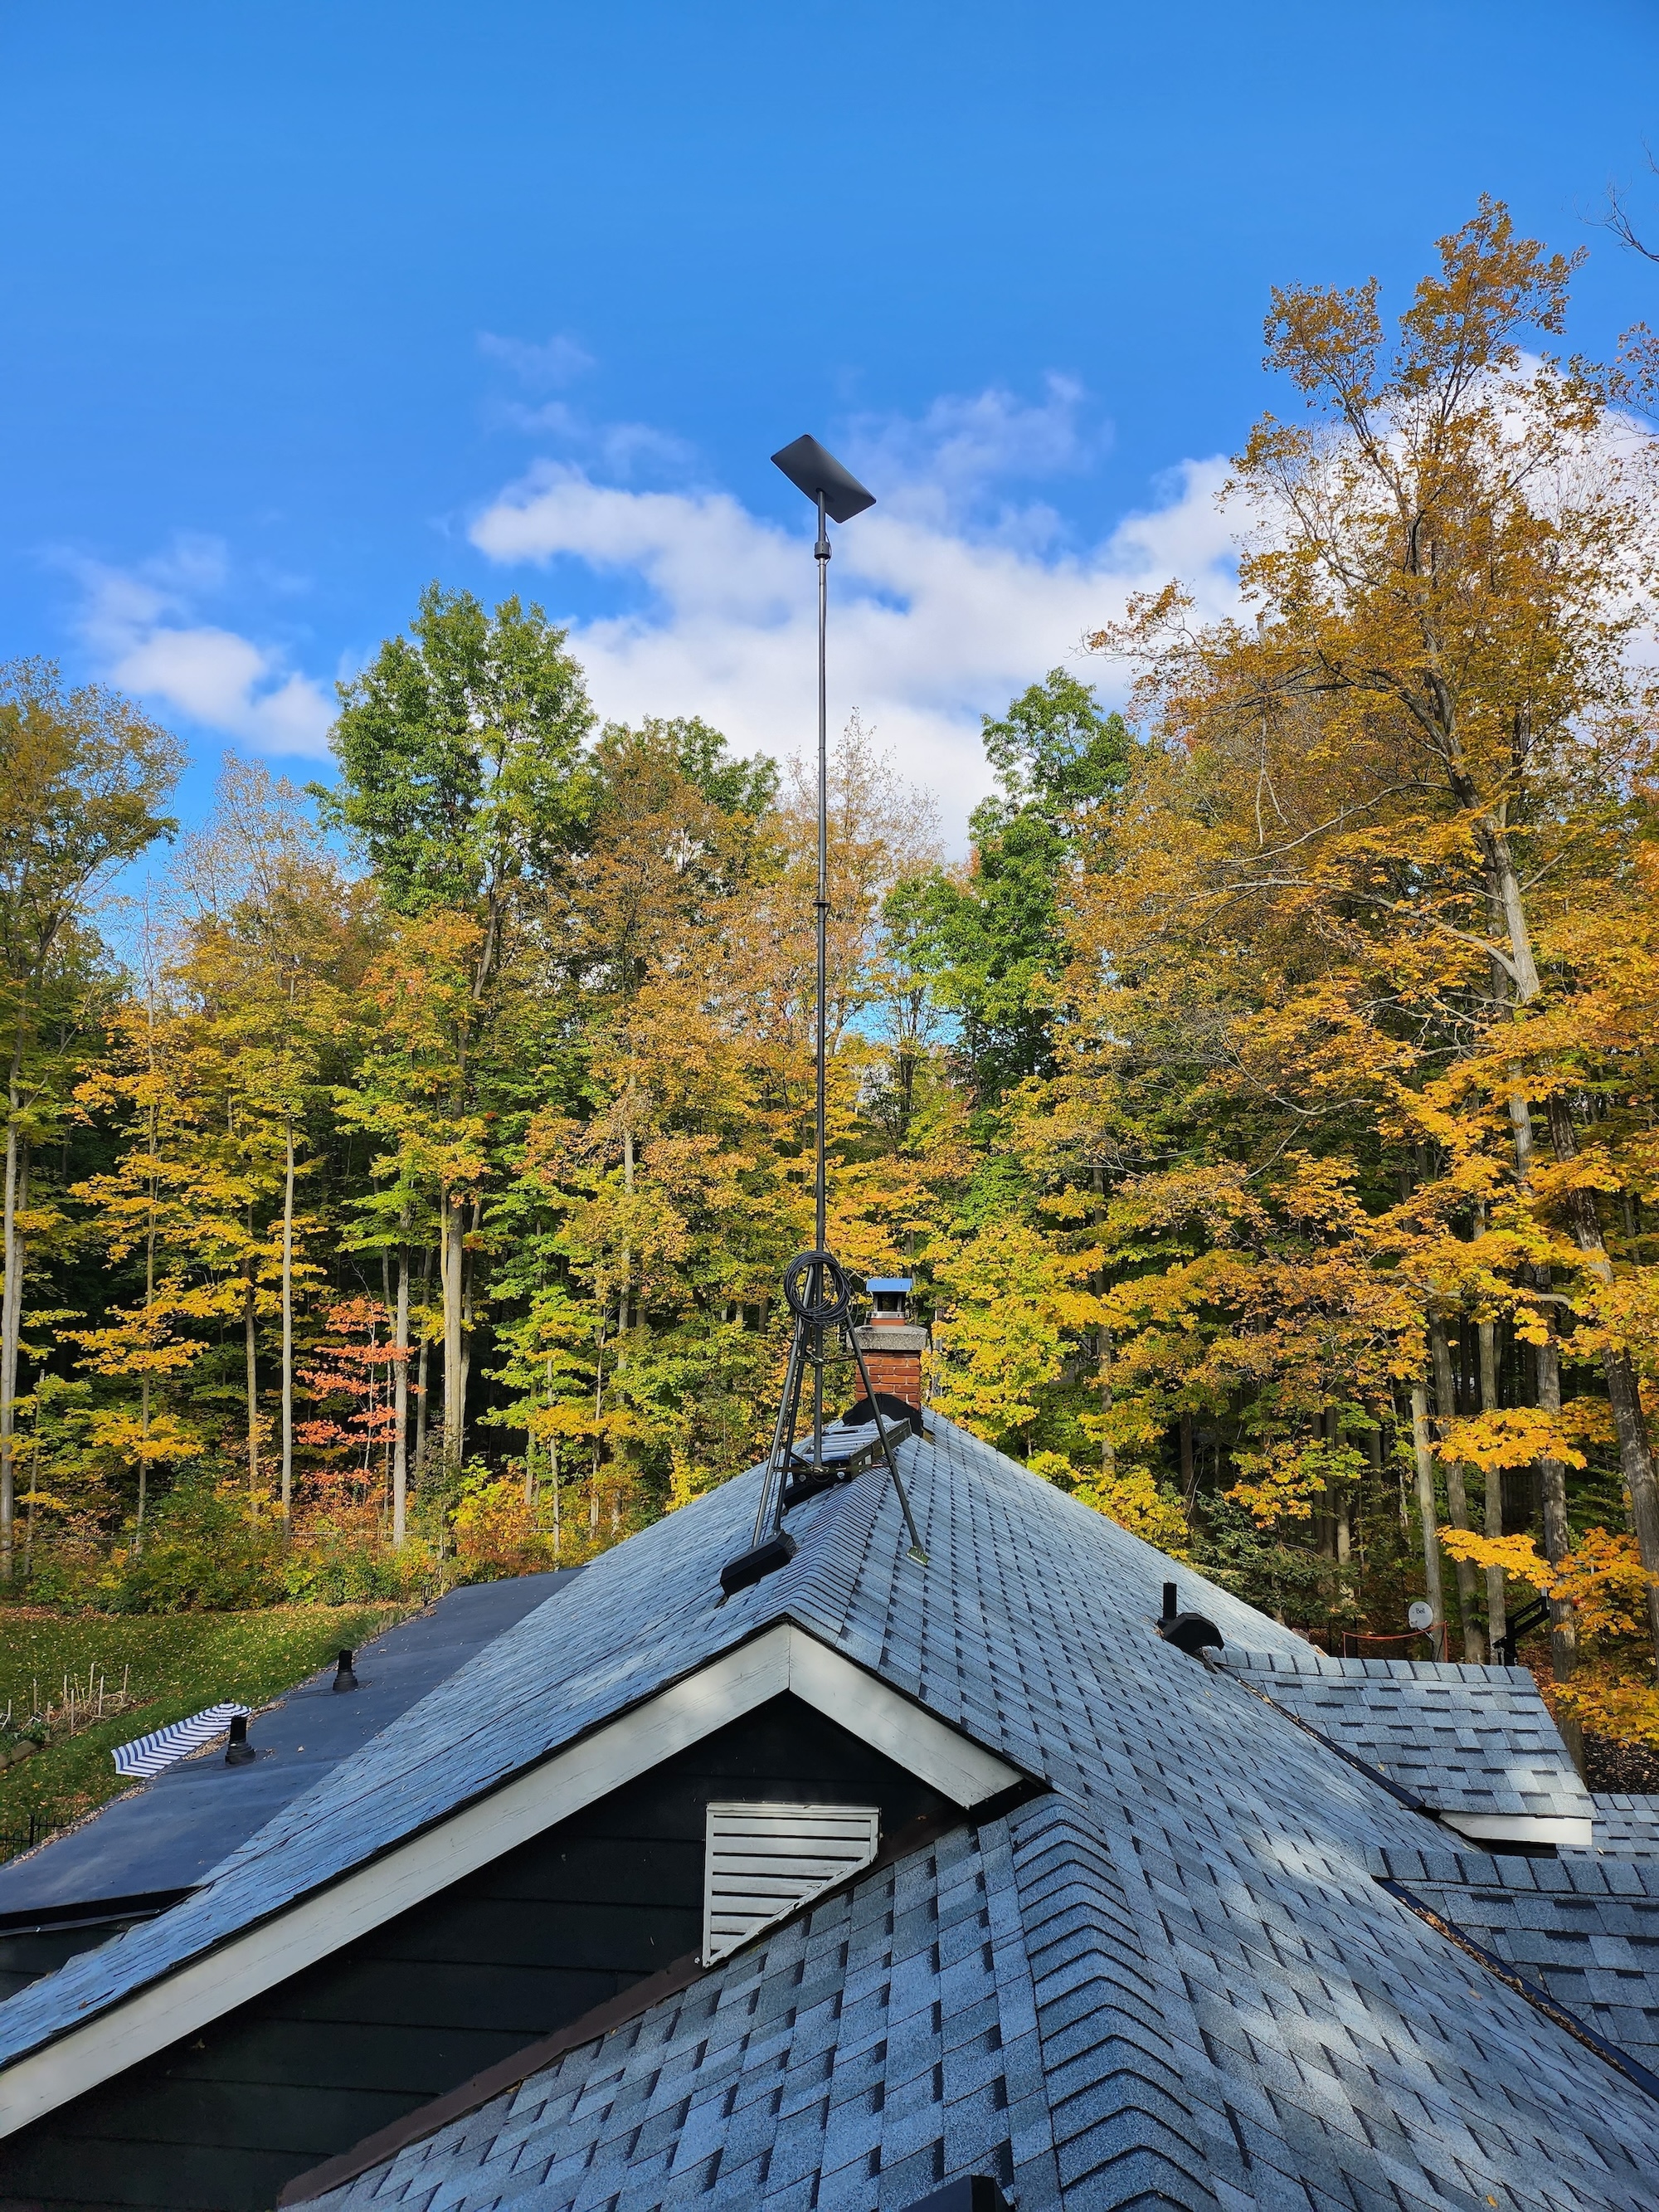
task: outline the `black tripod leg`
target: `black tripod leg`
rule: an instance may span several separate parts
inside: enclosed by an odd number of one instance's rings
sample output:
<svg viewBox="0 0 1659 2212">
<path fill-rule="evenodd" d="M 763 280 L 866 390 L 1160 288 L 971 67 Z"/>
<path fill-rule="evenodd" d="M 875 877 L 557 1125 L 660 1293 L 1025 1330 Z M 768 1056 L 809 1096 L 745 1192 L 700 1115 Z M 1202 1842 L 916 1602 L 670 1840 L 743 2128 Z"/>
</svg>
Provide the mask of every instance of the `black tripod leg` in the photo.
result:
<svg viewBox="0 0 1659 2212">
<path fill-rule="evenodd" d="M 807 1322 L 798 1318 L 792 1342 L 789 1368 L 787 1375 L 781 1418 L 781 1442 L 775 1452 L 775 1496 L 772 1517 L 774 1532 L 781 1528 L 784 1517 L 784 1492 L 793 1461 L 794 1442 L 805 1369 L 812 1356 L 809 1347 L 814 1331 Z"/>
<path fill-rule="evenodd" d="M 757 1505 L 752 1544 L 758 1547 L 769 1524 L 774 1530 L 781 1523 L 785 1462 L 792 1447 L 802 1378 L 804 1340 L 807 1324 L 797 1318 L 794 1326 L 767 1472 Z"/>
<path fill-rule="evenodd" d="M 899 1502 L 911 1540 L 908 1557 L 921 1565 L 927 1565 L 927 1557 L 893 1455 L 885 1423 L 875 1401 L 875 1396 L 862 1350 L 853 1330 L 847 1332 L 858 1367 L 862 1388 L 875 1419 L 882 1453 Z"/>
</svg>

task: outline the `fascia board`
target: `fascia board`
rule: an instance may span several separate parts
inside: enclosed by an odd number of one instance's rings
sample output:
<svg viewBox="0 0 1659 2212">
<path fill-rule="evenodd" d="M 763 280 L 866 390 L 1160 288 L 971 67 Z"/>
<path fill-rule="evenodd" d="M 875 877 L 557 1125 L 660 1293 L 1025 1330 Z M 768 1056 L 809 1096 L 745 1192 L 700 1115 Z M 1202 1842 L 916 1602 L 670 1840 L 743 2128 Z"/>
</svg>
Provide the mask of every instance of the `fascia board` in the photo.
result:
<svg viewBox="0 0 1659 2212">
<path fill-rule="evenodd" d="M 789 1687 L 793 1692 L 967 1811 L 1028 1778 L 1018 1771 L 811 1636 L 798 1629 L 792 1632 Z"/>
<path fill-rule="evenodd" d="M 322 1890 L 314 1892 L 0 2071 L 0 2139 L 257 1996 L 786 1691 L 791 1691 L 967 1811 L 1028 1778 L 794 1625 L 782 1622 L 714 1660 L 553 1756 Z"/>
</svg>

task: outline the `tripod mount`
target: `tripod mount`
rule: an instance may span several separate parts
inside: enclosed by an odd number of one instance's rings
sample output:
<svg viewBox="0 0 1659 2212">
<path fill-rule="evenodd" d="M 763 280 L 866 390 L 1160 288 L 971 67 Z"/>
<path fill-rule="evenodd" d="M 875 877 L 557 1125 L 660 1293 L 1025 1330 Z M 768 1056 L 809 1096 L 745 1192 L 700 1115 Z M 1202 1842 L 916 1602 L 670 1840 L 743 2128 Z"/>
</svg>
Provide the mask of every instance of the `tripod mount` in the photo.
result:
<svg viewBox="0 0 1659 2212">
<path fill-rule="evenodd" d="M 795 1255 L 783 1272 L 783 1291 L 793 1317 L 792 1345 L 750 1548 L 726 1564 L 720 1578 L 726 1596 L 787 1565 L 797 1546 L 782 1524 L 787 1510 L 884 1462 L 906 1521 L 911 1560 L 926 1565 L 927 1557 L 893 1451 L 893 1440 L 907 1430 L 890 1424 L 881 1411 L 851 1318 L 855 1298 L 851 1282 L 841 1264 L 825 1250 Z M 846 1428 L 826 1437 L 823 1414 L 826 1375 L 831 1369 L 854 1364 L 876 1432 L 872 1438 Z M 804 1390 L 810 1376 L 813 1417 L 808 1436 L 796 1439 Z"/>
</svg>

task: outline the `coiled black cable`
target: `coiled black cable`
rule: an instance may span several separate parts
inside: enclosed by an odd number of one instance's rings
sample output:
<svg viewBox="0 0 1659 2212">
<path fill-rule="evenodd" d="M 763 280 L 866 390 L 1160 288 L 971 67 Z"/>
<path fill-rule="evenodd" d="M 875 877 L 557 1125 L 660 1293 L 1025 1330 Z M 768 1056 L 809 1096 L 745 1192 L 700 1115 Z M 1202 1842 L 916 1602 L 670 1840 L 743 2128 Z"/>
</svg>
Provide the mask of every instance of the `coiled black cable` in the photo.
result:
<svg viewBox="0 0 1659 2212">
<path fill-rule="evenodd" d="M 854 1291 L 846 1272 L 832 1255 L 820 1251 L 804 1251 L 793 1257 L 783 1272 L 782 1286 L 787 1304 L 797 1318 L 814 1327 L 827 1327 L 842 1320 L 851 1310 Z"/>
</svg>

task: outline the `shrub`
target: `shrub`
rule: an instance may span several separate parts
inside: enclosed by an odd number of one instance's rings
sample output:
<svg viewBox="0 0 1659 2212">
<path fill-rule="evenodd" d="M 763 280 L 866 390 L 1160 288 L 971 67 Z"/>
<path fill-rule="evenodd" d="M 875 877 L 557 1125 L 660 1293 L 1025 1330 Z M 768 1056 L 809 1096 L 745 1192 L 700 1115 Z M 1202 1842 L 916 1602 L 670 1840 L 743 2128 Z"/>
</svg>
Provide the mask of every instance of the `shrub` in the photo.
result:
<svg viewBox="0 0 1659 2212">
<path fill-rule="evenodd" d="M 96 1580 L 97 1602 L 111 1612 L 246 1611 L 281 1601 L 284 1595 L 281 1535 L 273 1526 L 247 1518 L 246 1493 L 236 1484 L 186 1478 L 158 1504 L 142 1547 L 117 1548 Z"/>
<path fill-rule="evenodd" d="M 543 1571 L 555 1565 L 551 1538 L 539 1525 L 536 1506 L 524 1498 L 522 1483 L 509 1477 L 495 1477 L 481 1468 L 467 1472 L 452 1522 L 459 1580 L 477 1581 Z"/>
<path fill-rule="evenodd" d="M 377 1543 L 372 1534 L 344 1518 L 320 1520 L 302 1534 L 281 1565 L 282 1583 L 286 1595 L 293 1602 L 334 1605 L 386 1601 L 422 1603 L 441 1592 L 448 1578 L 428 1547 L 414 1540 L 399 1553 Z"/>
</svg>

